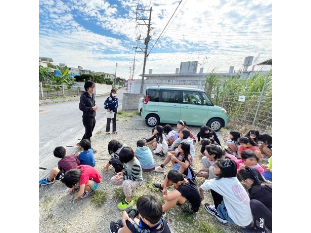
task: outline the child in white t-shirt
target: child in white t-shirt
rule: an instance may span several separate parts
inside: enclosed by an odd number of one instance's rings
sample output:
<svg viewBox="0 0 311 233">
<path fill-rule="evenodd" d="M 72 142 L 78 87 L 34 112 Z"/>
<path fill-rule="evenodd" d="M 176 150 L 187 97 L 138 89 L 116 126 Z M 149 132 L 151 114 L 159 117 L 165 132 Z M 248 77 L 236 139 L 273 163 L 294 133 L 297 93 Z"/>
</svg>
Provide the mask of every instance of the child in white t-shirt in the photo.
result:
<svg viewBox="0 0 311 233">
<path fill-rule="evenodd" d="M 218 193 L 218 197 L 223 199 L 220 204 L 213 206 L 206 203 L 204 204 L 204 208 L 212 215 L 216 217 L 219 222 L 225 223 L 229 222 L 244 228 L 244 227 L 248 227 L 252 224 L 253 220 L 252 213 L 250 207 L 250 200 L 248 195 L 246 191 L 242 185 L 237 178 L 237 164 L 233 160 L 227 159 L 218 159 L 213 167 L 213 171 L 217 178 L 206 180 L 199 188 L 201 199 L 202 201 L 204 198 L 204 191 L 209 190 L 213 190 Z M 214 195 L 213 197 L 214 203 L 215 203 Z"/>
</svg>

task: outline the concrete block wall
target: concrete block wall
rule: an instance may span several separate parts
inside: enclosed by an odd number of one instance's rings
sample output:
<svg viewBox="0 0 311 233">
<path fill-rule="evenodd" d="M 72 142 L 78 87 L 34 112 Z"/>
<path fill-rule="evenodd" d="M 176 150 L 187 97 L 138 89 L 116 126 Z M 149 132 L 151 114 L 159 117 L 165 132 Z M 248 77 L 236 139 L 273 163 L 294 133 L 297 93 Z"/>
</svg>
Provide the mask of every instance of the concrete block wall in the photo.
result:
<svg viewBox="0 0 311 233">
<path fill-rule="evenodd" d="M 125 93 L 124 93 L 123 92 L 122 109 L 123 111 L 130 110 L 138 110 L 139 99 L 145 95 L 141 94 Z"/>
<path fill-rule="evenodd" d="M 111 91 L 112 87 L 112 85 L 103 84 L 95 83 L 95 87 L 94 94 L 97 95 L 104 95 L 108 93 L 108 95 Z M 78 86 L 79 87 L 81 91 L 85 91 L 84 86 L 84 82 L 75 82 L 75 83 L 72 87 L 73 90 L 77 90 Z"/>
</svg>

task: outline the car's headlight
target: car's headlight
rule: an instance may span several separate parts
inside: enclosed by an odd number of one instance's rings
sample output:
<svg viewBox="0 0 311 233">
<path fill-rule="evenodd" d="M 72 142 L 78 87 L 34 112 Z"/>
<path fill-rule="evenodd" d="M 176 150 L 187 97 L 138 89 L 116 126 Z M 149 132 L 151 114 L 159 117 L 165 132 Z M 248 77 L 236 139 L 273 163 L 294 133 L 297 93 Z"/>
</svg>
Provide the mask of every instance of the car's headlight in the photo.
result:
<svg viewBox="0 0 311 233">
<path fill-rule="evenodd" d="M 224 109 L 220 110 L 223 111 L 221 112 L 227 114 L 227 111 Z"/>
</svg>

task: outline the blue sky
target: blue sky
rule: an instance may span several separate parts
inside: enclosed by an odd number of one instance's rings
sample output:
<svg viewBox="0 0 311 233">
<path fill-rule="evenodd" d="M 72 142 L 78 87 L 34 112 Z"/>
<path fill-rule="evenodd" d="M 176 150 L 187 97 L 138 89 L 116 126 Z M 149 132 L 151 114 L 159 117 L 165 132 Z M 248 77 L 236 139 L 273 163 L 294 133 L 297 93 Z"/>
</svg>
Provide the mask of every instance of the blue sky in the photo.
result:
<svg viewBox="0 0 311 233">
<path fill-rule="evenodd" d="M 150 68 L 155 73 L 174 73 L 176 68 L 180 68 L 180 62 L 193 61 L 198 61 L 198 68 L 204 68 L 204 72 L 209 72 L 213 70 L 220 72 L 228 72 L 231 65 L 236 71 L 241 69 L 245 56 L 254 56 L 254 64 L 272 58 L 272 0 L 258 0 L 233 1 L 225 0 L 184 0 L 180 1 L 168 0 L 157 0 L 141 1 L 127 0 L 123 1 L 89 0 L 39 0 L 39 56 L 53 58 L 55 66 L 62 62 L 68 66 L 75 67 L 82 66 L 86 69 L 111 73 L 115 72 L 117 63 L 117 76 L 127 79 L 130 77 L 130 67 L 133 67 L 134 55 L 135 57 L 135 67 L 134 78 L 139 78 L 143 68 L 143 60 L 144 56 L 142 52 L 135 53 L 135 46 L 145 49 L 144 40 L 137 40 L 138 37 L 145 38 L 147 34 L 147 26 L 137 24 L 144 22 L 136 19 L 136 12 L 139 18 L 149 18 L 149 11 L 136 10 L 137 6 L 141 9 L 152 9 L 151 18 L 151 38 L 149 45 L 147 62 L 145 72 L 148 73 Z M 270 67 L 257 66 L 256 69 L 270 69 Z"/>
</svg>

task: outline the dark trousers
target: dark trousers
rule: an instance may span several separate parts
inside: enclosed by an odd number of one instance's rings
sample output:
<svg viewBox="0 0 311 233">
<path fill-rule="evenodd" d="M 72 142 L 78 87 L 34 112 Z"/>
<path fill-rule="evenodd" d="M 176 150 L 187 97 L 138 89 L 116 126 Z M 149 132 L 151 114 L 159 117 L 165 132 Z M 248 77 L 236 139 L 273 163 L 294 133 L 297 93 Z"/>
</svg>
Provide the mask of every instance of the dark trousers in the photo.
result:
<svg viewBox="0 0 311 233">
<path fill-rule="evenodd" d="M 223 201 L 223 196 L 219 194 L 213 190 L 211 190 L 211 194 L 214 202 L 215 207 L 217 210 L 218 205 L 222 203 L 221 202 Z"/>
<path fill-rule="evenodd" d="M 113 132 L 117 131 L 116 130 L 116 115 L 117 115 L 115 112 L 114 117 L 115 118 L 107 118 L 106 132 L 110 132 L 110 127 L 111 121 L 112 119 L 113 128 Z"/>
<path fill-rule="evenodd" d="M 92 133 L 94 129 L 96 122 L 95 117 L 91 117 L 89 116 L 87 117 L 82 117 L 83 124 L 85 128 L 85 134 L 84 134 L 82 139 L 80 140 L 86 139 L 90 140 L 91 136 L 92 138 Z"/>
<path fill-rule="evenodd" d="M 114 168 L 116 173 L 121 172 L 123 169 L 123 165 L 120 161 L 120 160 L 115 158 L 111 158 L 109 161 L 109 162 Z"/>
<path fill-rule="evenodd" d="M 268 229 L 272 231 L 272 212 L 261 202 L 255 199 L 251 199 L 250 202 L 250 206 L 254 221 L 254 225 L 255 225 L 260 228 L 264 228 L 264 226 L 268 228 Z"/>
</svg>

